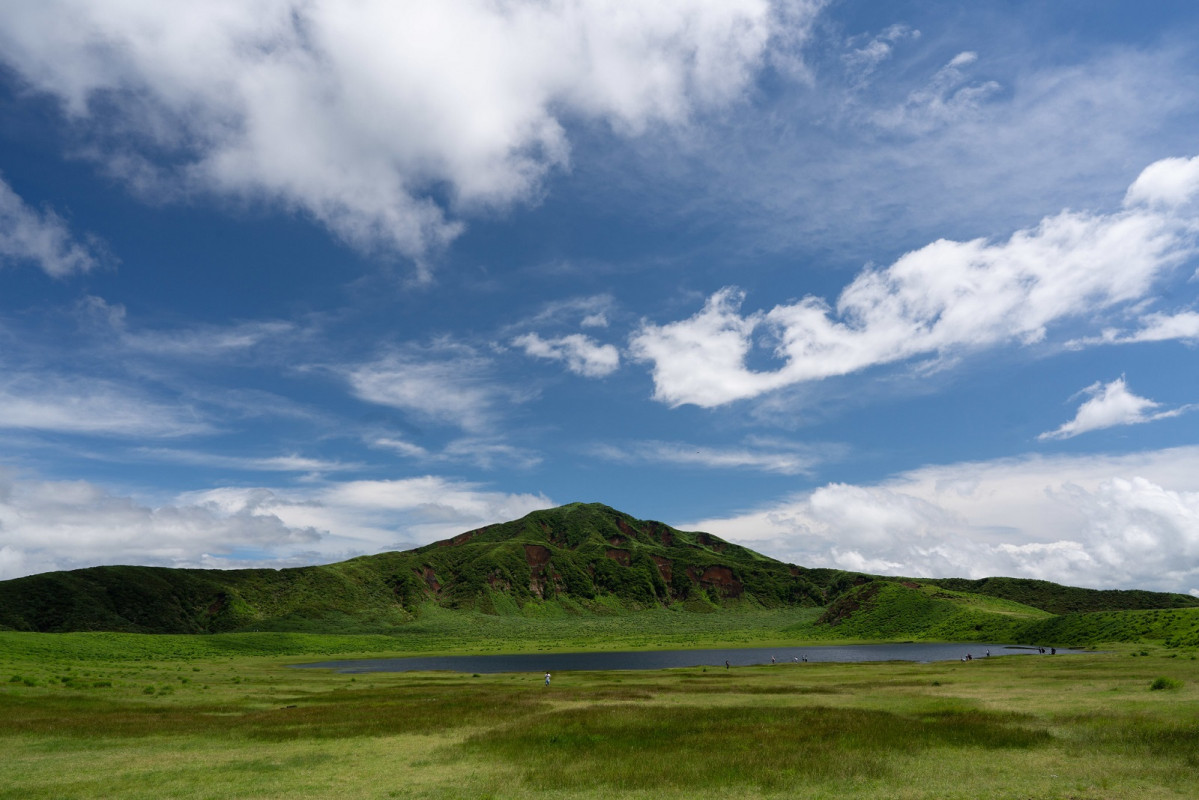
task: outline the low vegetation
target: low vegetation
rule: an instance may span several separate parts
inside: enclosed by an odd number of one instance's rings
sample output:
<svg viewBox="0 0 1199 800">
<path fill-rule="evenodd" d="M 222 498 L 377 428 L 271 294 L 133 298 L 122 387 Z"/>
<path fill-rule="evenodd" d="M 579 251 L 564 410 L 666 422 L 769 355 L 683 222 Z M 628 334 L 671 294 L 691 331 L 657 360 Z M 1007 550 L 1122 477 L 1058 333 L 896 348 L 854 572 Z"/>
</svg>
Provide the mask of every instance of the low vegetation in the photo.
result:
<svg viewBox="0 0 1199 800">
<path fill-rule="evenodd" d="M 1017 797 L 1031 800 L 1192 797 L 1199 791 L 1199 664 L 1194 649 L 1147 644 L 1071 656 L 1018 656 L 946 663 L 785 664 L 725 669 L 557 673 L 548 689 L 537 674 L 480 675 L 429 673 L 349 675 L 287 666 L 332 652 L 367 653 L 394 640 L 372 636 L 334 637 L 278 633 L 183 636 L 0 633 L 0 741 L 5 753 L 0 798 L 374 798 L 692 798 L 696 796 L 922 798 Z"/>
</svg>

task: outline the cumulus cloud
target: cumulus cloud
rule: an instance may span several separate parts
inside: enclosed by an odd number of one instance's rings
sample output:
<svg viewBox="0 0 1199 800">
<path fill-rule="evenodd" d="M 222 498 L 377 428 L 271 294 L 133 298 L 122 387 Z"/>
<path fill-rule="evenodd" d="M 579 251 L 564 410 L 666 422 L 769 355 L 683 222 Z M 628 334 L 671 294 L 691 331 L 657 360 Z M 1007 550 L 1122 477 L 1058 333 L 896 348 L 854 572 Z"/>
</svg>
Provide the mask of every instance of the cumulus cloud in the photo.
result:
<svg viewBox="0 0 1199 800">
<path fill-rule="evenodd" d="M 74 273 L 86 272 L 96 267 L 99 262 L 94 243 L 83 244 L 70 230 L 67 224 L 49 208 L 39 212 L 29 207 L 4 181 L 0 179 L 0 262 L 33 263 L 53 278 L 61 278 Z"/>
<path fill-rule="evenodd" d="M 1091 431 L 1120 426 L 1144 423 L 1176 416 L 1186 411 L 1188 407 L 1154 412 L 1161 404 L 1134 394 L 1127 389 L 1126 380 L 1122 377 L 1107 384 L 1094 383 L 1080 392 L 1090 397 L 1079 408 L 1075 418 L 1065 423 L 1055 430 L 1041 434 L 1037 439 L 1066 439 Z"/>
<path fill-rule="evenodd" d="M 1170 208 L 1181 206 L 1194 202 L 1199 195 L 1199 157 L 1191 158 L 1169 158 L 1158 161 L 1146 168 L 1128 189 L 1125 201 L 1126 205 L 1146 205 Z"/>
<path fill-rule="evenodd" d="M 210 507 L 224 515 L 250 514 L 276 517 L 290 528 L 322 531 L 322 543 L 318 552 L 333 557 L 408 548 L 488 524 L 519 518 L 532 511 L 554 505 L 542 494 L 513 494 L 486 490 L 478 484 L 431 475 L 404 479 L 352 481 L 303 490 L 224 488 L 184 495 L 180 501 Z"/>
<path fill-rule="evenodd" d="M 0 473 L 0 580 L 48 571 L 104 564 L 131 564 L 196 568 L 277 567 L 319 563 L 424 543 L 487 524 L 512 519 L 552 505 L 544 496 L 492 492 L 472 484 L 434 476 L 392 481 L 361 481 L 317 487 L 305 491 L 262 488 L 224 488 L 186 494 L 155 506 L 89 483 L 23 479 Z"/>
<path fill-rule="evenodd" d="M 0 12 L 0 58 L 34 89 L 58 97 L 69 119 L 92 137 L 95 154 L 132 184 L 166 195 L 196 190 L 277 202 L 308 214 L 357 248 L 394 250 L 418 259 L 461 232 L 461 213 L 537 198 L 548 172 L 569 162 L 569 123 L 593 119 L 632 136 L 657 123 L 683 124 L 696 110 L 722 105 L 737 97 L 782 37 L 807 30 L 820 4 L 732 0 L 716 3 L 687 0 L 634 4 L 597 0 L 492 4 L 481 0 L 429 0 L 399 5 L 381 0 L 348 4 L 326 0 L 217 0 L 182 8 L 149 0 L 120 5 L 84 0 L 50 0 L 29 4 L 6 4 Z"/>
<path fill-rule="evenodd" d="M 528 356 L 565 362 L 570 371 L 585 377 L 604 377 L 619 369 L 620 359 L 619 351 L 611 344 L 599 344 L 589 337 L 581 334 L 573 334 L 551 339 L 542 339 L 537 333 L 527 333 L 513 339 L 512 344 L 523 349 Z"/>
<path fill-rule="evenodd" d="M 630 339 L 633 357 L 652 363 L 656 399 L 674 406 L 685 404 L 714 407 L 798 383 L 847 374 L 916 357 L 943 357 L 953 352 L 1011 342 L 1032 343 L 1044 339 L 1054 324 L 1146 298 L 1159 279 L 1195 253 L 1199 219 L 1153 203 L 1162 182 L 1153 180 L 1150 187 L 1129 198 L 1121 211 L 1105 214 L 1064 211 L 1000 242 L 939 240 L 902 256 L 887 268 L 863 270 L 841 293 L 834 307 L 814 296 L 742 316 L 743 292 L 730 287 L 713 294 L 698 315 L 662 326 L 647 322 Z M 767 342 L 781 365 L 773 371 L 753 371 L 745 365 L 752 348 Z"/>
<path fill-rule="evenodd" d="M 308 527 L 290 528 L 275 516 L 247 511 L 224 513 L 204 504 L 184 503 L 151 507 L 126 496 L 115 495 L 91 483 L 22 480 L 6 475 L 0 476 L 0 528 L 3 532 L 3 556 L 0 560 L 0 580 L 45 571 L 118 563 L 179 567 L 218 566 L 219 554 L 275 552 L 279 561 L 287 561 L 285 555 L 315 547 L 321 535 Z"/>
<path fill-rule="evenodd" d="M 830 484 L 734 517 L 687 522 L 682 527 L 709 531 L 795 564 L 922 577 L 1025 577 L 1099 588 L 1139 588 L 1187 592 L 1199 584 L 1199 448 L 1189 447 L 1112 457 L 1028 457 L 997 461 L 931 466 L 903 473 L 876 485 Z"/>
</svg>

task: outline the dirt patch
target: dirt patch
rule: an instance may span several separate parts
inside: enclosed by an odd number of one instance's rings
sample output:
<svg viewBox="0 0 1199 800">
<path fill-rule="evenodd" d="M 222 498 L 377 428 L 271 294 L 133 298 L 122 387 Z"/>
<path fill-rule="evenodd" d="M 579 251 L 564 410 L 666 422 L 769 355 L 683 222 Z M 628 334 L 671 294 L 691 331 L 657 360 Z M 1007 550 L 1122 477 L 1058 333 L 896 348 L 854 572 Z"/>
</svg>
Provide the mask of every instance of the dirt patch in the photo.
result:
<svg viewBox="0 0 1199 800">
<path fill-rule="evenodd" d="M 737 579 L 730 568 L 722 566 L 710 566 L 697 574 L 695 568 L 687 568 L 688 575 L 706 589 L 716 588 L 725 597 L 739 597 L 744 591 L 743 584 Z"/>
<path fill-rule="evenodd" d="M 851 596 L 844 597 L 833 603 L 817 621 L 817 624 L 824 624 L 835 626 L 848 619 L 855 613 L 864 608 L 869 608 L 873 605 L 872 601 L 881 588 L 879 584 L 875 583 L 856 593 Z"/>
<path fill-rule="evenodd" d="M 726 548 L 726 543 L 706 533 L 701 532 L 696 537 L 698 543 L 715 551 L 721 554 Z"/>
<path fill-rule="evenodd" d="M 527 544 L 524 546 L 526 557 L 526 561 L 530 569 L 530 578 L 529 589 L 531 593 L 540 598 L 544 598 L 547 581 L 546 572 L 546 566 L 549 562 L 552 554 L 548 548 L 540 545 Z"/>
<path fill-rule="evenodd" d="M 532 568 L 542 567 L 549 562 L 551 555 L 551 551 L 544 546 L 531 544 L 527 544 L 524 546 L 527 564 Z"/>
<path fill-rule="evenodd" d="M 673 532 L 669 527 L 661 523 L 654 522 L 649 525 L 649 531 L 650 535 L 658 540 L 665 546 L 673 546 L 674 542 Z"/>
<path fill-rule="evenodd" d="M 436 579 L 434 570 L 430 565 L 425 565 L 423 568 L 422 575 L 429 589 L 435 593 L 439 592 L 441 587 L 440 583 Z"/>
<path fill-rule="evenodd" d="M 657 567 L 660 574 L 668 585 L 672 581 L 673 567 L 673 563 L 670 559 L 660 556 L 653 555 L 651 557 Z"/>
<path fill-rule="evenodd" d="M 446 547 L 460 545 L 466 543 L 485 531 L 492 525 L 487 527 L 465 532 L 447 540 L 443 540 L 437 543 L 440 547 Z"/>
<path fill-rule="evenodd" d="M 626 567 L 630 566 L 631 562 L 631 556 L 630 551 L 618 549 L 610 549 L 606 551 L 606 557 L 617 562 Z"/>
</svg>

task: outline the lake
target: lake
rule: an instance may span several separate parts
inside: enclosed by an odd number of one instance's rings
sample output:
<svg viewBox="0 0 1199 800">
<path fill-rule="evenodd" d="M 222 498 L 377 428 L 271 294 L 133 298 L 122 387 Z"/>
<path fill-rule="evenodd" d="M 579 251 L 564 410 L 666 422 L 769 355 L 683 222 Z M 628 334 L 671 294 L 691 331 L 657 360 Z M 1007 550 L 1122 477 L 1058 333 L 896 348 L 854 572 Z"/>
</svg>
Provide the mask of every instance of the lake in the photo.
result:
<svg viewBox="0 0 1199 800">
<path fill-rule="evenodd" d="M 441 670 L 467 673 L 552 672 L 591 670 L 652 670 L 702 666 L 723 667 L 726 661 L 732 666 L 768 665 L 773 657 L 777 663 L 831 662 L 902 661 L 927 662 L 960 660 L 970 653 L 975 659 L 1016 655 L 1039 655 L 1037 647 L 979 643 L 899 643 L 892 644 L 654 651 L 413 657 L 330 661 L 296 665 L 302 668 L 325 668 L 344 673 L 396 672 Z M 1057 649 L 1057 655 L 1086 652 L 1081 650 Z"/>
</svg>

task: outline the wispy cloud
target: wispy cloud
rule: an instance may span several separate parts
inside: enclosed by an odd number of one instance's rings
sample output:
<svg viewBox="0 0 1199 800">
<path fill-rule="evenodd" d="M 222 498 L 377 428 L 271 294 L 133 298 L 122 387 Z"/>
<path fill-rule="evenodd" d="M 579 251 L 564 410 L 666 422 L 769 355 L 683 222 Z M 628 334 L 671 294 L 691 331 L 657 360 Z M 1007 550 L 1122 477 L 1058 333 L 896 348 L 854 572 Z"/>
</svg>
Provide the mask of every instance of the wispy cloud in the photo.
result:
<svg viewBox="0 0 1199 800">
<path fill-rule="evenodd" d="M 1066 439 L 1088 432 L 1114 427 L 1146 423 L 1176 416 L 1189 410 L 1190 406 L 1160 411 L 1156 411 L 1162 404 L 1134 394 L 1128 390 L 1125 379 L 1121 378 L 1106 384 L 1096 382 L 1079 393 L 1089 397 L 1079 408 L 1074 418 L 1053 431 L 1038 435 L 1039 440 Z"/>
<path fill-rule="evenodd" d="M 100 248 L 95 241 L 81 241 L 70 229 L 67 223 L 51 209 L 35 210 L 28 206 L 5 181 L 0 180 L 0 264 L 28 262 L 34 264 L 52 277 L 62 278 L 71 274 L 90 271 L 101 263 Z"/>
<path fill-rule="evenodd" d="M 879 65 L 891 58 L 896 44 L 903 41 L 918 39 L 921 35 L 920 31 L 903 24 L 893 24 L 879 34 L 867 38 L 863 36 L 854 37 L 847 42 L 849 49 L 841 56 L 852 85 L 859 86 L 867 81 Z"/>
<path fill-rule="evenodd" d="M 344 374 L 356 396 L 365 401 L 398 409 L 412 414 L 419 420 L 454 426 L 476 433 L 486 432 L 494 426 L 503 408 L 526 400 L 531 396 L 528 390 L 512 388 L 497 378 L 491 361 L 468 346 L 442 343 L 426 348 L 412 347 L 392 352 L 372 361 L 345 369 Z"/>
<path fill-rule="evenodd" d="M 452 440 L 441 448 L 432 450 L 397 436 L 391 435 L 370 439 L 369 443 L 374 447 L 392 451 L 403 457 L 426 463 L 447 463 L 468 464 L 485 470 L 500 469 L 529 469 L 541 463 L 542 455 L 533 450 L 496 439 L 476 437 L 465 437 Z"/>
<path fill-rule="evenodd" d="M 784 442 L 766 442 L 755 440 L 743 446 L 718 447 L 680 442 L 645 441 L 622 444 L 599 444 L 589 448 L 589 452 L 604 459 L 624 463 L 649 463 L 706 469 L 743 470 L 789 475 L 810 474 L 818 464 L 828 460 L 830 448 L 818 448 Z"/>
<path fill-rule="evenodd" d="M 966 70 L 978 60 L 978 53 L 967 51 L 958 54 L 934 74 L 926 85 L 911 92 L 902 104 L 894 107 L 875 111 L 870 118 L 873 123 L 883 128 L 911 135 L 922 135 L 937 127 L 958 123 L 965 119 L 973 117 L 981 104 L 1001 90 L 1000 84 L 995 81 L 970 81 Z"/>
<path fill-rule="evenodd" d="M 1163 313 L 1146 314 L 1139 319 L 1141 328 L 1125 332 L 1115 328 L 1105 329 L 1100 336 L 1079 338 L 1066 343 L 1068 349 L 1080 349 L 1090 346 L 1108 344 L 1123 344 L 1177 340 L 1187 342 L 1199 342 L 1199 313 L 1188 310 L 1171 314 Z"/>
<path fill-rule="evenodd" d="M 139 448 L 136 452 L 139 456 L 170 463 L 250 471 L 324 473 L 359 470 L 363 464 L 327 460 L 307 457 L 296 454 L 262 457 L 233 456 L 201 451 L 164 448 Z"/>
<path fill-rule="evenodd" d="M 194 409 L 156 400 L 129 386 L 108 380 L 40 374 L 19 374 L 0 379 L 0 428 L 20 429 L 117 437 L 168 438 L 213 432 L 212 424 Z"/>
<path fill-rule="evenodd" d="M 1011 341 L 1029 343 L 1044 339 L 1052 326 L 1087 312 L 1091 314 L 1146 298 L 1157 281 L 1195 251 L 1199 217 L 1160 208 L 1160 195 L 1149 189 L 1130 197 L 1124 210 L 1108 214 L 1061 212 L 1000 242 L 940 240 L 904 255 L 887 268 L 865 270 L 841 293 L 834 307 L 816 296 L 743 316 L 740 311 L 744 293 L 729 287 L 713 295 L 700 313 L 686 320 L 660 325 L 646 322 L 630 341 L 633 356 L 652 365 L 656 399 L 670 405 L 718 406 L 795 384 L 855 372 L 916 357 L 934 357 Z M 781 365 L 773 371 L 754 371 L 745 366 L 758 331 L 763 331 Z"/>
</svg>

